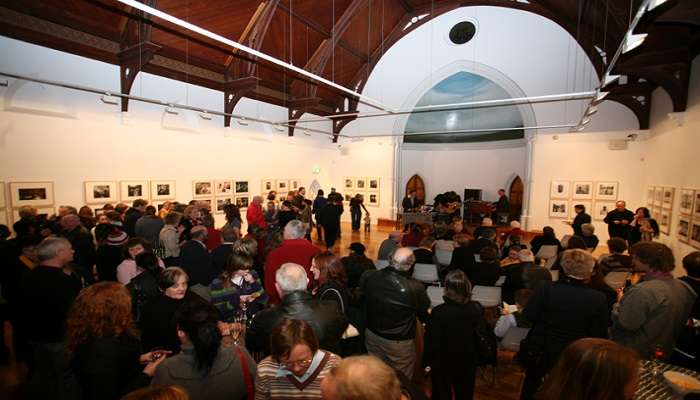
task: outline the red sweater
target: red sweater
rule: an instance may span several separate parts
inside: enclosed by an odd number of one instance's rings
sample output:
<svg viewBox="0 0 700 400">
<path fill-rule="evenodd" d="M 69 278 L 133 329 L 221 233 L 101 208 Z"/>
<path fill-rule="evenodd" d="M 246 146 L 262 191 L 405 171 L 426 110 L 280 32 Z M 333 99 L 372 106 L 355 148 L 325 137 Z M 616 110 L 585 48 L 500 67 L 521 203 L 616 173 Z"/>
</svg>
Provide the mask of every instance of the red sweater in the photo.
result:
<svg viewBox="0 0 700 400">
<path fill-rule="evenodd" d="M 265 290 L 269 297 L 269 304 L 277 304 L 281 302 L 275 286 L 276 280 L 275 278 L 277 270 L 285 263 L 291 262 L 301 265 L 306 271 L 309 278 L 309 288 L 313 281 L 313 275 L 310 270 L 312 258 L 323 251 L 316 247 L 305 239 L 290 239 L 284 241 L 280 247 L 270 252 L 267 258 L 265 266 L 265 281 L 264 279 Z"/>
<path fill-rule="evenodd" d="M 267 225 L 265 219 L 261 206 L 260 206 L 255 203 L 252 203 L 248 206 L 246 214 L 246 218 L 248 225 L 255 225 L 262 229 L 266 229 Z"/>
</svg>

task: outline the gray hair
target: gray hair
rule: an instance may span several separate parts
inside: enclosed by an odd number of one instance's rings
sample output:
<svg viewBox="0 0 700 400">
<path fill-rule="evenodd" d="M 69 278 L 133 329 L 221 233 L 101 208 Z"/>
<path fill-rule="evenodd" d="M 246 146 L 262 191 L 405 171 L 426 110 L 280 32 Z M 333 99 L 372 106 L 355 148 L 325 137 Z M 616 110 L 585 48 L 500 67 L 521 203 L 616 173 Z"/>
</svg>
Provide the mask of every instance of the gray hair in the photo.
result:
<svg viewBox="0 0 700 400">
<path fill-rule="evenodd" d="M 496 237 L 496 233 L 495 229 L 484 229 L 481 235 L 481 237 L 485 238 L 489 240 L 494 240 Z"/>
<path fill-rule="evenodd" d="M 284 263 L 277 271 L 275 276 L 276 282 L 283 296 L 294 291 L 306 291 L 309 281 L 306 271 L 301 265 L 294 263 Z"/>
<path fill-rule="evenodd" d="M 297 219 L 295 219 L 288 222 L 284 229 L 284 239 L 296 239 L 303 238 L 306 234 L 307 231 L 304 223 Z"/>
<path fill-rule="evenodd" d="M 588 223 L 586 223 L 581 225 L 581 231 L 584 237 L 585 236 L 590 236 L 594 234 L 595 228 L 592 224 Z"/>
<path fill-rule="evenodd" d="M 520 261 L 523 262 L 534 262 L 535 260 L 535 256 L 531 250 L 527 249 L 523 249 L 519 251 L 518 256 Z"/>
<path fill-rule="evenodd" d="M 400 271 L 404 272 L 409 270 L 414 265 L 416 260 L 412 250 L 406 247 L 398 247 L 390 254 L 389 259 L 390 266 Z"/>
<path fill-rule="evenodd" d="M 38 260 L 42 262 L 53 259 L 58 255 L 58 251 L 65 247 L 71 248 L 70 242 L 66 238 L 54 236 L 49 236 L 41 241 L 36 248 Z"/>
<path fill-rule="evenodd" d="M 587 280 L 591 275 L 596 262 L 593 256 L 587 251 L 580 249 L 571 249 L 563 252 L 561 259 L 561 265 L 566 275 L 577 280 Z"/>
<path fill-rule="evenodd" d="M 223 239 L 223 241 L 228 242 L 235 242 L 238 238 L 237 233 L 235 228 L 227 224 L 228 225 L 225 225 L 221 231 L 221 235 Z"/>
</svg>

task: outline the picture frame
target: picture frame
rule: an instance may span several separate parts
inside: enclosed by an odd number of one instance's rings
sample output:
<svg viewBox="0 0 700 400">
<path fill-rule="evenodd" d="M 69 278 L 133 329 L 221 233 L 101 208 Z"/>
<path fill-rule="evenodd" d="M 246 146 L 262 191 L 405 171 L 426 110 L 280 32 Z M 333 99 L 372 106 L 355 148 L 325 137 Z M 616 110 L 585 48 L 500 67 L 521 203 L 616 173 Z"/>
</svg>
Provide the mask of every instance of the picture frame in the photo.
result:
<svg viewBox="0 0 700 400">
<path fill-rule="evenodd" d="M 593 209 L 592 201 L 580 200 L 581 201 L 577 200 L 578 201 L 572 201 L 571 204 L 569 218 L 571 218 L 572 219 L 576 217 L 575 206 L 578 205 L 582 205 L 585 207 L 586 213 L 591 213 Z"/>
<path fill-rule="evenodd" d="M 366 178 L 357 178 L 355 181 L 355 189 L 359 191 L 363 191 L 366 190 L 367 185 L 367 181 Z"/>
<path fill-rule="evenodd" d="M 215 193 L 213 193 L 217 196 L 225 196 L 233 194 L 234 186 L 232 180 L 215 180 Z"/>
<path fill-rule="evenodd" d="M 592 219 L 600 221 L 604 220 L 607 215 L 607 213 L 615 209 L 615 202 L 611 201 L 595 201 L 592 213 Z"/>
<path fill-rule="evenodd" d="M 619 198 L 618 187 L 618 182 L 610 181 L 602 181 L 596 182 L 595 189 L 595 200 L 606 200 L 615 201 Z"/>
<path fill-rule="evenodd" d="M 380 205 L 380 196 L 379 192 L 371 192 L 367 193 L 362 194 L 365 199 L 366 199 L 367 203 L 368 206 L 377 207 L 381 206 Z"/>
<path fill-rule="evenodd" d="M 194 180 L 192 186 L 192 197 L 196 199 L 212 197 L 214 193 L 214 185 L 213 181 L 209 180 Z"/>
<path fill-rule="evenodd" d="M 120 200 L 124 202 L 132 201 L 137 199 L 141 199 L 150 200 L 149 189 L 149 184 L 147 180 L 134 180 L 132 181 L 120 181 Z"/>
<path fill-rule="evenodd" d="M 276 190 L 276 186 L 275 181 L 274 179 L 266 179 L 261 181 L 261 193 L 265 195 L 265 196 L 271 191 Z"/>
<path fill-rule="evenodd" d="M 50 217 L 50 216 L 55 214 L 56 212 L 55 208 L 52 206 L 45 206 L 43 207 L 37 207 L 37 215 L 40 215 L 45 214 Z M 12 210 L 12 223 L 16 222 L 20 220 L 19 211 L 20 210 L 16 208 Z M 0 213 L 5 213 L 3 212 L 5 211 L 1 212 Z"/>
<path fill-rule="evenodd" d="M 550 199 L 569 199 L 571 192 L 571 181 L 553 180 L 550 184 Z"/>
<path fill-rule="evenodd" d="M 680 192 L 679 209 L 679 213 L 683 215 L 687 215 L 689 216 L 693 214 L 694 206 L 693 208 L 695 197 L 695 191 L 692 189 L 681 189 Z"/>
<path fill-rule="evenodd" d="M 346 177 L 342 179 L 344 180 L 343 184 L 343 187 L 345 191 L 349 190 L 353 190 L 355 187 L 355 179 L 350 177 Z"/>
<path fill-rule="evenodd" d="M 286 199 L 286 193 L 288 192 L 289 188 L 288 184 L 288 180 L 276 180 L 276 189 L 278 193 L 278 195 L 283 195 Z"/>
<path fill-rule="evenodd" d="M 235 203 L 239 208 L 240 209 L 245 209 L 248 207 L 250 200 L 250 196 L 248 195 L 244 195 L 240 196 L 235 196 Z"/>
<path fill-rule="evenodd" d="M 700 249 L 700 221 L 692 220 L 689 238 L 689 244 L 698 249 Z"/>
<path fill-rule="evenodd" d="M 589 181 L 575 181 L 573 185 L 572 199 L 582 200 L 589 200 L 593 199 L 593 183 Z"/>
<path fill-rule="evenodd" d="M 4 209 L 7 208 L 7 201 L 5 191 L 6 187 L 5 182 L 0 181 L 0 209 Z"/>
<path fill-rule="evenodd" d="M 351 198 L 352 200 L 353 195 L 346 192 L 343 196 L 344 196 L 344 201 L 346 202 L 350 202 Z"/>
<path fill-rule="evenodd" d="M 683 243 L 689 243 L 691 226 L 691 220 L 689 216 L 679 216 L 679 221 L 677 231 L 678 240 Z"/>
<path fill-rule="evenodd" d="M 151 184 L 151 190 L 150 192 L 152 201 L 163 200 L 174 200 L 176 196 L 176 182 L 173 180 L 152 180 L 150 186 Z"/>
<path fill-rule="evenodd" d="M 249 191 L 249 183 L 246 179 L 246 181 L 235 181 L 234 190 L 235 194 L 244 193 L 248 193 Z"/>
<path fill-rule="evenodd" d="M 647 189 L 647 199 L 646 203 L 648 207 L 652 207 L 654 203 L 655 187 L 653 186 L 648 186 Z"/>
<path fill-rule="evenodd" d="M 670 232 L 671 220 L 672 214 L 670 210 L 666 209 L 662 209 L 660 212 L 660 219 L 657 221 L 659 226 L 659 231 L 664 234 L 669 236 Z"/>
<path fill-rule="evenodd" d="M 663 198 L 662 207 L 665 209 L 671 210 L 673 209 L 673 205 L 675 192 L 675 188 L 671 187 L 664 187 L 663 190 Z"/>
<path fill-rule="evenodd" d="M 367 183 L 368 185 L 367 190 L 370 191 L 379 191 L 380 189 L 380 178 L 376 177 L 372 178 L 372 177 L 368 178 L 367 179 Z"/>
<path fill-rule="evenodd" d="M 298 179 L 290 179 L 289 182 L 289 190 L 291 190 L 295 191 L 299 189 L 300 185 L 300 180 Z"/>
<path fill-rule="evenodd" d="M 210 212 L 212 211 L 215 204 L 214 202 L 214 198 L 212 197 L 208 197 L 210 198 L 205 198 L 197 199 L 197 203 L 200 205 L 202 204 L 206 204 L 208 207 Z"/>
<path fill-rule="evenodd" d="M 86 204 L 95 204 L 114 203 L 118 201 L 117 185 L 117 181 L 84 181 L 85 199 Z"/>
<path fill-rule="evenodd" d="M 651 218 L 657 221 L 657 224 L 659 220 L 660 222 L 661 216 L 661 208 L 659 207 L 654 207 L 654 208 L 650 210 L 651 214 Z"/>
<path fill-rule="evenodd" d="M 570 204 L 568 200 L 550 200 L 549 205 L 549 218 L 562 218 L 566 219 L 569 215 Z"/>
<path fill-rule="evenodd" d="M 228 205 L 233 204 L 233 197 L 217 197 L 216 200 L 215 211 L 214 209 L 215 214 L 224 214 L 224 208 Z"/>
<path fill-rule="evenodd" d="M 663 202 L 663 187 L 657 186 L 656 185 L 655 190 L 653 206 L 658 207 L 662 206 Z"/>
<path fill-rule="evenodd" d="M 12 207 L 31 206 L 39 207 L 44 206 L 52 206 L 54 203 L 54 199 L 53 182 L 47 181 L 39 181 L 35 182 L 10 182 L 10 190 Z"/>
</svg>

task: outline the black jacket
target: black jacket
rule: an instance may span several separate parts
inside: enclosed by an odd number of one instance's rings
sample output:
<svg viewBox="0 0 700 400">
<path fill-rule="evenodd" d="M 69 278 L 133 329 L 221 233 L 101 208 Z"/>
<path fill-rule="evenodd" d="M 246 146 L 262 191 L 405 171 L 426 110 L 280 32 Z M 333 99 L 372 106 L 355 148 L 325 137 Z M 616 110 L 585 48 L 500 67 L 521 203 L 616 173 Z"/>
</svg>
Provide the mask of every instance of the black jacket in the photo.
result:
<svg viewBox="0 0 700 400">
<path fill-rule="evenodd" d="M 522 289 L 529 289 L 534 290 L 543 282 L 552 281 L 551 273 L 545 268 L 537 266 L 530 262 L 521 262 L 504 267 L 503 272 L 506 278 L 502 287 L 503 293 L 503 300 L 510 304 L 515 304 L 514 295 L 517 290 Z"/>
<path fill-rule="evenodd" d="M 138 210 L 133 208 L 129 208 L 126 212 L 124 216 L 124 220 L 123 225 L 125 232 L 131 237 L 135 237 L 135 228 L 137 220 L 144 214 Z"/>
<path fill-rule="evenodd" d="M 498 262 L 494 262 L 488 263 L 484 262 L 475 263 L 475 264 L 464 270 L 472 285 L 489 286 L 494 286 L 501 274 L 501 268 Z"/>
<path fill-rule="evenodd" d="M 631 211 L 626 209 L 622 211 L 616 210 L 618 209 L 614 209 L 608 213 L 603 221 L 608 225 L 608 231 L 610 238 L 619 237 L 626 240 L 627 239 L 631 229 L 630 223 L 634 220 L 634 213 Z M 620 223 L 615 225 L 615 221 L 623 221 L 623 220 L 627 221 L 627 224 Z"/>
<path fill-rule="evenodd" d="M 445 302 L 433 309 L 426 326 L 425 339 L 425 348 L 423 358 L 423 366 L 430 366 L 440 372 L 451 372 L 456 373 L 470 366 L 476 366 L 476 327 L 482 316 L 482 309 L 479 304 L 471 301 L 466 304 L 460 304 L 444 297 Z"/>
<path fill-rule="evenodd" d="M 583 236 L 581 228 L 582 225 L 587 223 L 591 223 L 591 216 L 585 212 L 582 212 L 577 214 L 572 223 L 572 228 L 574 232 L 574 235 L 579 236 Z"/>
<path fill-rule="evenodd" d="M 154 215 L 144 215 L 135 222 L 135 229 L 134 227 L 135 236 L 144 238 L 146 240 L 154 247 L 158 246 L 160 232 L 164 225 L 164 221 Z"/>
<path fill-rule="evenodd" d="M 337 353 L 341 338 L 348 325 L 348 321 L 335 301 L 322 301 L 315 299 L 308 293 L 304 291 L 295 291 L 284 296 L 280 304 L 276 306 L 262 311 L 256 314 L 246 332 L 246 347 L 253 352 L 262 352 L 269 355 L 269 343 L 272 330 L 283 318 L 300 319 L 309 323 L 319 339 L 320 348 Z"/>
<path fill-rule="evenodd" d="M 427 311 L 431 304 L 423 284 L 392 267 L 388 267 L 381 270 L 366 273 L 362 277 L 360 286 L 364 295 L 367 323 L 367 328 L 377 335 L 390 340 L 407 340 L 415 338 L 416 316 L 423 322 L 427 317 Z"/>
<path fill-rule="evenodd" d="M 63 235 L 71 244 L 74 251 L 74 263 L 78 264 L 82 269 L 82 272 L 90 274 L 96 261 L 96 251 L 92 236 L 88 230 L 81 225 L 80 225 L 71 231 L 62 233 Z"/>
<path fill-rule="evenodd" d="M 145 351 L 149 351 L 157 347 L 177 353 L 179 352 L 181 343 L 177 335 L 176 323 L 174 319 L 177 310 L 183 302 L 187 301 L 188 303 L 194 300 L 203 300 L 197 295 L 188 291 L 183 299 L 178 300 L 170 298 L 164 294 L 160 294 L 145 304 L 139 325 L 141 331 L 143 347 Z"/>
<path fill-rule="evenodd" d="M 365 271 L 372 270 L 377 270 L 373 262 L 363 254 L 352 253 L 340 260 L 345 270 L 347 277 L 347 284 L 348 288 L 353 289 L 359 287 L 360 278 Z"/>
<path fill-rule="evenodd" d="M 227 265 L 229 257 L 230 257 L 233 251 L 233 247 L 232 243 L 224 243 L 213 249 L 211 253 L 212 262 L 215 270 L 220 273 L 224 271 Z"/>
<path fill-rule="evenodd" d="M 189 286 L 193 286 L 197 284 L 208 286 L 214 278 L 218 276 L 218 272 L 213 265 L 212 259 L 205 245 L 196 240 L 188 240 L 182 247 L 180 255 L 180 265 L 187 273 L 189 277 Z"/>
<path fill-rule="evenodd" d="M 466 273 L 474 266 L 475 262 L 474 254 L 472 252 L 469 247 L 461 246 L 453 250 L 452 256 L 449 268 L 451 270 L 455 269 L 459 269 Z"/>
<path fill-rule="evenodd" d="M 558 238 L 542 235 L 538 235 L 533 238 L 530 243 L 531 248 L 534 255 L 537 255 L 541 247 L 545 245 L 556 245 L 558 248 L 558 252 L 561 252 L 563 249 L 560 242 Z"/>
<path fill-rule="evenodd" d="M 117 246 L 105 244 L 98 246 L 96 254 L 96 266 L 98 277 L 100 281 L 117 281 L 116 270 L 119 264 L 124 260 L 123 251 L 121 246 Z"/>
</svg>

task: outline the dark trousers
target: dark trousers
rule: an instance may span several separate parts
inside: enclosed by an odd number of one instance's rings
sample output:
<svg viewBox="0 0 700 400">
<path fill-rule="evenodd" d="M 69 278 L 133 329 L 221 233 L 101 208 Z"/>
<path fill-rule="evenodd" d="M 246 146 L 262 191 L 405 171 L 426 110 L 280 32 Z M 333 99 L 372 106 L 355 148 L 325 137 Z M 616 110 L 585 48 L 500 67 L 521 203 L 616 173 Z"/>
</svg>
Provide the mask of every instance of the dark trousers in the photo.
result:
<svg viewBox="0 0 700 400">
<path fill-rule="evenodd" d="M 332 248 L 339 235 L 339 231 L 337 231 L 333 229 L 329 229 L 328 227 L 324 227 L 325 240 L 326 246 L 328 249 Z"/>
<path fill-rule="evenodd" d="M 361 217 L 361 213 L 360 209 L 354 210 L 356 209 L 351 209 L 351 220 L 352 230 L 355 231 L 359 230 L 360 228 Z"/>
<path fill-rule="evenodd" d="M 451 370 L 433 369 L 431 373 L 432 389 L 432 400 L 452 400 L 453 390 L 455 400 L 471 400 L 473 397 L 475 383 L 476 367 L 472 366 L 457 371 Z"/>
</svg>

